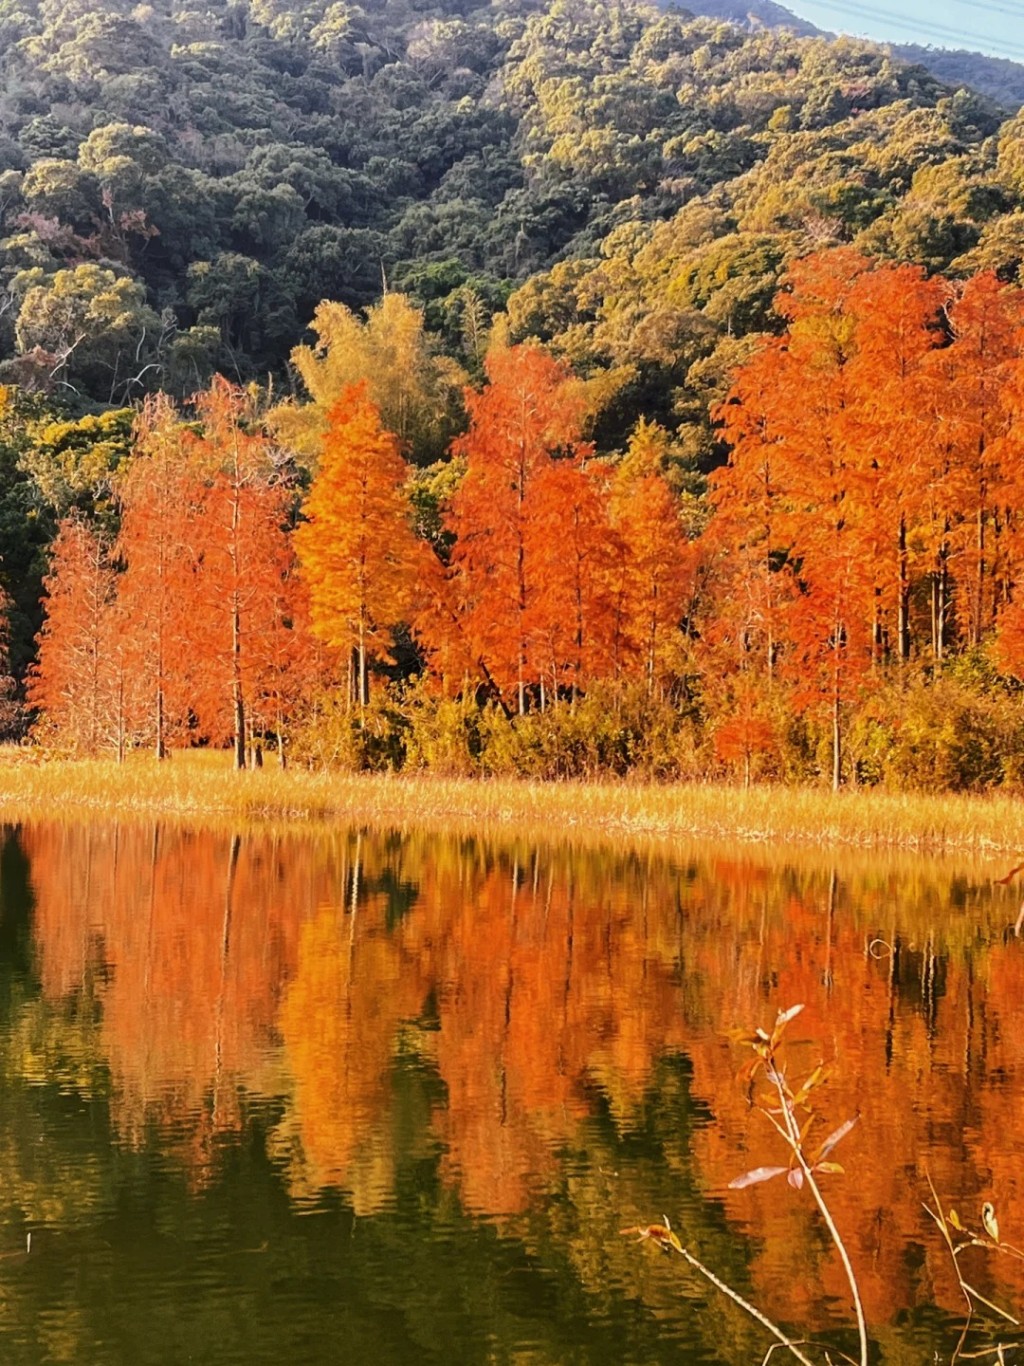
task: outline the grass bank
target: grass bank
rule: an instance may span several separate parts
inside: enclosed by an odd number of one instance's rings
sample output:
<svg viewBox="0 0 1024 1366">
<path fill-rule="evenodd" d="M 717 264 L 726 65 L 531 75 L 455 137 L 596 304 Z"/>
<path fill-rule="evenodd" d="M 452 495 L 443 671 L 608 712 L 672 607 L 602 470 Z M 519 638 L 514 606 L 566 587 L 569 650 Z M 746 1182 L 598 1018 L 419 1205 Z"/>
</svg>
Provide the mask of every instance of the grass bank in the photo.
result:
<svg viewBox="0 0 1024 1366">
<path fill-rule="evenodd" d="M 557 837 L 648 835 L 663 838 L 705 838 L 870 849 L 904 849 L 935 853 L 1012 854 L 1024 849 L 1024 800 L 1004 795 L 980 796 L 901 794 L 858 789 L 836 795 L 820 789 L 684 784 L 657 785 L 556 783 L 438 778 L 430 776 L 344 775 L 269 768 L 236 774 L 223 754 L 195 752 L 177 754 L 161 765 L 149 756 L 133 755 L 127 762 L 46 760 L 15 749 L 0 752 L 0 819 L 21 820 L 103 813 L 241 822 L 340 821 L 380 826 L 437 826 L 453 832 L 509 832 Z"/>
</svg>

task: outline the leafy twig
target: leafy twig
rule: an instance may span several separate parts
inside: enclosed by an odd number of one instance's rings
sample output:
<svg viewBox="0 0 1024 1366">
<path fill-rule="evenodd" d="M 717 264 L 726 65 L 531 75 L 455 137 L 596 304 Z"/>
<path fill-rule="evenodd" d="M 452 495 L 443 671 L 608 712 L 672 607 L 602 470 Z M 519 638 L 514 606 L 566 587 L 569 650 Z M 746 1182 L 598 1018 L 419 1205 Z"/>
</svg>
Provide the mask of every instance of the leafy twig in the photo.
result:
<svg viewBox="0 0 1024 1366">
<path fill-rule="evenodd" d="M 779 1051 L 787 1026 L 804 1009 L 801 1004 L 779 1012 L 771 1033 L 759 1028 L 752 1033 L 740 1032 L 733 1038 L 752 1047 L 755 1056 L 743 1071 L 751 1085 L 760 1070 L 774 1089 L 779 1103 L 776 1111 L 769 1101 L 758 1106 L 791 1150 L 788 1167 L 759 1167 L 729 1182 L 732 1188 L 739 1189 L 785 1174 L 790 1185 L 800 1190 L 806 1182 L 840 1257 L 852 1293 L 859 1338 L 859 1366 L 867 1366 L 869 1346 L 863 1305 L 851 1259 L 816 1179 L 816 1173 L 842 1173 L 843 1167 L 829 1159 L 832 1152 L 857 1123 L 857 1115 L 848 1119 L 832 1132 L 808 1159 L 805 1145 L 815 1117 L 809 1098 L 827 1077 L 826 1065 L 820 1064 L 796 1090 L 791 1087 L 779 1059 Z M 809 1116 L 801 1126 L 796 1115 L 799 1108 Z"/>
<path fill-rule="evenodd" d="M 800 1349 L 797 1343 L 792 1340 L 766 1315 L 721 1279 L 680 1243 L 676 1234 L 672 1231 L 667 1216 L 663 1216 L 664 1226 L 659 1225 L 641 1226 L 620 1230 L 623 1235 L 638 1234 L 638 1241 L 652 1240 L 666 1252 L 674 1252 L 683 1257 L 689 1265 L 758 1322 L 777 1339 L 777 1344 L 788 1349 L 803 1366 L 815 1366 Z"/>
</svg>

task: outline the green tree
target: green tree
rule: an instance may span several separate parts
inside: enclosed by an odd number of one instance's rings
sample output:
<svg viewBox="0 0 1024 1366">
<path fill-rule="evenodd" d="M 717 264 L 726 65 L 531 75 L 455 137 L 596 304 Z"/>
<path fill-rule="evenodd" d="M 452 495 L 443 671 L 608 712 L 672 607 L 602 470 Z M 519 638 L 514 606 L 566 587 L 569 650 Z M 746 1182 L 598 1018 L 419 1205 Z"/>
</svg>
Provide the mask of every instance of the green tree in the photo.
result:
<svg viewBox="0 0 1024 1366">
<path fill-rule="evenodd" d="M 82 264 L 39 280 L 25 289 L 16 324 L 16 340 L 22 353 L 37 348 L 52 358 L 49 380 L 75 388 L 77 382 L 100 391 L 109 403 L 131 395 L 143 381 L 150 354 L 160 330 L 160 320 L 146 302 L 144 289 L 135 280 L 95 264 Z"/>
<path fill-rule="evenodd" d="M 302 346 L 292 352 L 292 361 L 312 401 L 304 405 L 282 404 L 270 416 L 283 439 L 307 459 L 314 459 L 328 424 L 328 413 L 349 385 L 365 381 L 369 399 L 380 408 L 381 420 L 419 463 L 438 455 L 446 447 L 458 409 L 457 398 L 465 374 L 454 362 L 437 353 L 424 329 L 423 314 L 403 296 L 389 293 L 361 319 L 340 303 L 323 302 L 315 312 L 312 327 L 318 338 L 316 347 Z"/>
<path fill-rule="evenodd" d="M 56 420 L 51 416 L 26 423 L 26 445 L 20 460 L 20 468 L 31 476 L 38 494 L 59 520 L 75 509 L 93 518 L 98 516 L 110 526 L 114 517 L 113 490 L 118 474 L 127 464 L 132 452 L 133 409 L 121 408 L 68 420 Z"/>
</svg>

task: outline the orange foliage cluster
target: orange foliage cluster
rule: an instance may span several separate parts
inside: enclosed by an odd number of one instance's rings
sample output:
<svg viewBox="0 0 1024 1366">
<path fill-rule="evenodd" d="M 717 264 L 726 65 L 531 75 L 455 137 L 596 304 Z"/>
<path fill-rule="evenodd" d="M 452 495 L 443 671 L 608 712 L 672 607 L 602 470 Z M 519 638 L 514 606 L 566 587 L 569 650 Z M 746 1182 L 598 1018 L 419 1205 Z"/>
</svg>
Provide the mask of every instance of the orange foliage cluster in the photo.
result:
<svg viewBox="0 0 1024 1366">
<path fill-rule="evenodd" d="M 685 535 L 680 499 L 667 479 L 661 430 L 641 422 L 622 459 L 598 458 L 584 438 L 586 388 L 538 343 L 491 350 L 483 389 L 466 393 L 468 429 L 451 448 L 465 473 L 443 512 L 444 550 L 439 556 L 414 534 L 403 454 L 362 385 L 346 388 L 328 415 L 320 462 L 294 535 L 298 498 L 279 450 L 261 429 L 248 395 L 221 380 L 195 400 L 199 431 L 162 399 L 151 400 L 138 422 L 136 454 L 119 489 L 123 530 L 110 549 L 82 522 L 65 523 L 54 547 L 32 700 L 62 742 L 86 750 L 175 736 L 232 743 L 243 765 L 246 728 L 281 736 L 304 699 L 348 676 L 348 697 L 366 705 L 370 668 L 388 661 L 395 630 L 410 623 L 444 692 L 488 696 L 509 715 L 584 691 L 597 680 L 640 683 L 651 694 L 687 674 L 701 675 L 701 698 L 721 765 L 752 774 L 757 756 L 781 749 L 780 729 L 796 712 L 813 710 L 831 731 L 833 782 L 842 779 L 845 717 L 888 662 L 929 661 L 993 640 L 1004 672 L 1024 676 L 1024 539 L 1018 510 L 1024 500 L 1024 294 L 985 272 L 957 286 L 912 266 L 879 265 L 843 247 L 795 262 L 776 306 L 787 326 L 741 366 L 718 416 L 732 456 L 711 479 L 710 522 L 695 541 Z"/>
<path fill-rule="evenodd" d="M 540 346 L 523 346 L 495 353 L 483 392 L 469 395 L 470 430 L 454 445 L 468 472 L 446 515 L 456 548 L 447 566 L 413 535 L 405 461 L 363 386 L 349 386 L 329 413 L 320 463 L 294 536 L 288 530 L 298 497 L 269 438 L 262 434 L 246 394 L 221 380 L 195 400 L 201 435 L 163 397 L 149 401 L 137 422 L 135 455 L 119 488 L 123 529 L 112 547 L 78 518 L 65 522 L 52 550 L 45 621 L 30 697 L 43 716 L 43 732 L 81 753 L 151 741 L 162 756 L 168 737 L 234 743 L 238 765 L 244 767 L 246 727 L 281 736 L 298 705 L 315 687 L 349 671 L 349 693 L 365 705 L 370 662 L 387 661 L 395 627 L 411 620 L 437 674 L 455 687 L 485 688 L 504 706 L 526 710 L 527 690 L 574 691 L 600 676 L 642 674 L 652 686 L 666 675 L 684 603 L 692 594 L 691 563 L 673 495 L 657 467 L 621 468 L 617 474 L 580 440 L 583 414 L 576 384 Z"/>
<path fill-rule="evenodd" d="M 486 683 L 504 703 L 511 696 L 520 714 L 527 709 L 527 692 L 574 693 L 597 678 L 643 676 L 651 686 L 668 675 L 667 640 L 676 636 L 691 586 L 693 562 L 685 543 L 678 506 L 659 468 L 624 465 L 617 471 L 593 461 L 591 448 L 581 441 L 583 413 L 579 390 L 567 371 L 538 346 L 529 345 L 496 352 L 488 360 L 488 386 L 468 399 L 470 428 L 454 447 L 466 460 L 466 475 L 452 503 L 447 525 L 455 540 L 450 571 L 438 586 L 439 606 L 420 623 L 427 645 L 457 682 L 459 665 L 465 677 Z"/>
<path fill-rule="evenodd" d="M 252 431 L 246 393 L 220 380 L 196 400 L 203 434 L 187 426 L 165 397 L 148 401 L 137 422 L 135 455 L 119 490 L 123 524 L 116 544 L 105 545 L 99 532 L 75 516 L 63 523 L 52 550 L 44 625 L 28 697 L 43 714 L 43 726 L 63 747 L 87 754 L 111 746 L 122 756 L 127 745 L 148 739 L 162 758 L 168 739 L 190 733 L 219 744 L 231 738 L 241 765 L 247 729 L 254 713 L 268 726 L 292 705 L 305 682 L 306 638 L 299 628 L 305 607 L 285 526 L 292 496 L 267 439 Z"/>
<path fill-rule="evenodd" d="M 752 1271 L 762 1303 L 783 1302 L 792 1322 L 827 1322 L 829 1298 L 845 1304 L 844 1275 L 808 1201 L 782 1182 L 730 1191 L 727 1183 L 746 1168 L 786 1159 L 784 1149 L 736 1080 L 742 1056 L 725 1037 L 734 1026 L 770 1023 L 778 1008 L 804 1002 L 787 1055 L 795 1079 L 824 1057 L 835 1069 L 820 1098 L 821 1134 L 852 1113 L 862 1118 L 840 1153 L 848 1175 L 826 1177 L 828 1198 L 850 1248 L 871 1322 L 880 1325 L 900 1309 L 933 1300 L 956 1312 L 961 1301 L 944 1249 L 923 1211 L 926 1165 L 945 1201 L 974 1223 L 983 1199 L 994 1200 L 1005 1239 L 1024 1243 L 1024 1183 L 1018 1167 L 1021 1067 L 1015 1024 L 1024 974 L 1020 940 L 999 933 L 1016 908 L 983 886 L 950 883 L 940 872 L 924 882 L 881 872 L 853 878 L 718 858 L 671 866 L 556 852 L 524 855 L 434 839 L 391 841 L 366 836 L 327 843 L 37 826 L 24 834 L 36 903 L 35 930 L 43 991 L 51 1001 L 86 993 L 98 1009 L 118 1128 L 131 1141 L 155 1120 L 181 1139 L 202 1179 L 212 1135 L 241 1125 L 246 1097 L 285 1097 L 273 1147 L 296 1199 L 337 1186 L 366 1214 L 393 1202 L 399 1161 L 440 1149 L 441 1173 L 470 1212 L 513 1222 L 564 1181 L 560 1155 L 604 1142 L 588 1124 L 600 1106 L 621 1136 L 642 1129 L 659 1059 L 685 1054 L 692 1068 L 691 1090 L 713 1117 L 689 1132 L 688 1168 L 734 1224 L 755 1234 Z M 395 1070 L 401 1053 L 437 1075 L 444 1087 L 413 1129 L 396 1108 Z M 981 1290 L 1011 1302 L 1024 1292 L 1015 1262 L 979 1253 L 966 1275 Z M 631 1180 L 604 1193 L 615 1228 L 638 1217 L 653 1197 Z"/>
<path fill-rule="evenodd" d="M 709 553 L 705 637 L 732 692 L 722 704 L 722 741 L 730 757 L 766 744 L 750 688 L 786 676 L 798 708 L 820 703 L 832 713 L 834 777 L 840 779 L 842 709 L 865 678 L 889 658 L 907 661 L 913 653 L 941 660 L 955 643 L 972 648 L 997 631 L 1003 664 L 1009 674 L 1024 672 L 1024 621 L 1017 586 L 1024 568 L 1024 541 L 1018 513 L 1024 494 L 1024 447 L 1019 436 L 1024 377 L 1024 295 L 986 272 L 958 286 L 911 266 L 876 266 L 847 248 L 797 261 L 777 306 L 789 325 L 784 335 L 766 345 L 742 368 L 719 416 L 732 452 L 728 466 L 713 477 L 714 516 L 705 541 Z"/>
<path fill-rule="evenodd" d="M 425 546 L 417 542 L 410 525 L 405 485 L 408 473 L 396 437 L 382 429 L 378 409 L 366 398 L 366 385 L 350 386 L 329 413 L 319 470 L 304 508 L 305 521 L 295 535 L 309 588 L 311 620 L 315 633 L 340 654 L 355 652 L 358 663 L 357 696 L 362 705 L 368 700 L 367 666 L 370 652 L 387 659 L 392 627 L 409 617 L 415 602 L 414 586 L 430 568 Z"/>
</svg>

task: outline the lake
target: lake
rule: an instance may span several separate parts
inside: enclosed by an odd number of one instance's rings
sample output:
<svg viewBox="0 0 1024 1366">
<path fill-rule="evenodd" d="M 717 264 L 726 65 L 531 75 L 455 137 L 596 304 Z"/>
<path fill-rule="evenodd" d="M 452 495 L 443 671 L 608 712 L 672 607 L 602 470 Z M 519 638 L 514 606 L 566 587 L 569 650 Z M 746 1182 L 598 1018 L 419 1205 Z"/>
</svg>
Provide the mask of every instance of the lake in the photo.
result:
<svg viewBox="0 0 1024 1366">
<path fill-rule="evenodd" d="M 788 1067 L 796 1079 L 824 1060 L 834 1068 L 817 1101 L 821 1137 L 856 1113 L 860 1122 L 833 1154 L 847 1170 L 820 1178 L 858 1276 L 877 1359 L 895 1364 L 951 1359 L 963 1324 L 963 1303 L 947 1249 L 924 1209 L 930 1176 L 945 1206 L 978 1228 L 982 1201 L 994 1201 L 1004 1241 L 1024 1246 L 1024 941 L 1013 933 L 1022 890 L 992 882 L 1005 869 L 936 860 L 714 846 L 547 846 L 347 830 L 202 832 L 134 823 L 52 823 L 5 830 L 0 861 L 0 1359 L 8 1366 L 43 1363 L 760 1363 L 770 1342 L 761 1329 L 681 1262 L 619 1231 L 668 1218 L 688 1249 L 787 1328 L 854 1351 L 853 1314 L 841 1265 L 808 1194 L 779 1179 L 736 1191 L 728 1182 L 751 1167 L 787 1161 L 781 1143 L 738 1075 L 746 1057 L 728 1031 L 772 1023 L 780 1008 L 806 1006 L 789 1028 Z M 975 1247 L 963 1263 L 975 1288 L 1017 1314 L 1024 1309 L 1024 1261 Z M 965 1346 L 975 1352 L 1016 1331 L 976 1320 Z"/>
</svg>

